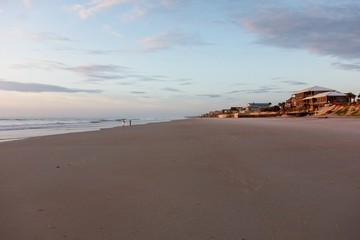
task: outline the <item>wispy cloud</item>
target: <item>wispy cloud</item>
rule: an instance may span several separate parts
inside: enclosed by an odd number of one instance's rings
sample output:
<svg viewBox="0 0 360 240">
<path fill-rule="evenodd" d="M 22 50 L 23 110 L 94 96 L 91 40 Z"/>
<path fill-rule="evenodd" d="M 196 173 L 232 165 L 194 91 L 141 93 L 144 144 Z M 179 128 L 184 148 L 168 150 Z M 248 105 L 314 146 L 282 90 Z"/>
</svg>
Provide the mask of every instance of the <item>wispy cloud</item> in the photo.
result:
<svg viewBox="0 0 360 240">
<path fill-rule="evenodd" d="M 48 71 L 55 70 L 61 70 L 73 72 L 81 75 L 91 80 L 102 80 L 117 79 L 121 79 L 125 78 L 123 72 L 127 71 L 128 68 L 116 65 L 96 64 L 88 64 L 76 66 L 70 66 L 63 63 L 52 61 L 29 61 L 29 62 L 14 64 L 9 64 L 9 68 L 17 69 L 36 68 L 43 69 Z"/>
<path fill-rule="evenodd" d="M 142 74 L 130 74 L 127 76 L 136 79 L 140 82 L 167 82 L 172 81 L 169 77 L 161 75 L 154 75 L 146 76 Z"/>
<path fill-rule="evenodd" d="M 34 83 L 27 83 L 15 82 L 0 80 L 0 90 L 5 91 L 13 91 L 20 92 L 37 93 L 48 92 L 69 93 L 77 93 L 81 92 L 90 93 L 99 93 L 103 92 L 101 90 L 97 90 L 79 89 L 62 87 L 62 86 L 44 84 Z"/>
<path fill-rule="evenodd" d="M 82 65 L 74 67 L 69 67 L 64 69 L 66 70 L 73 71 L 73 72 L 78 73 L 88 78 L 93 79 L 103 80 L 110 79 L 121 79 L 125 77 L 121 74 L 121 71 L 127 70 L 127 68 L 121 66 L 115 65 L 105 65 L 93 64 L 89 64 L 87 65 Z"/>
<path fill-rule="evenodd" d="M 181 82 L 180 85 L 184 86 L 191 85 L 194 83 L 192 82 Z"/>
<path fill-rule="evenodd" d="M 253 89 L 245 90 L 245 93 L 252 94 L 257 94 L 270 93 L 281 92 L 280 90 L 279 92 L 280 88 L 276 87 L 262 86 L 257 89 Z"/>
<path fill-rule="evenodd" d="M 154 11 L 162 11 L 172 9 L 184 3 L 190 1 L 180 0 L 132 0 L 88 0 L 84 3 L 80 3 L 71 5 L 70 4 L 69 9 L 74 12 L 82 19 L 86 19 L 98 13 L 115 7 L 119 5 L 125 4 L 129 4 L 131 8 L 128 12 L 122 13 L 122 19 L 126 21 L 134 20 L 145 16 Z"/>
<path fill-rule="evenodd" d="M 10 36 L 21 39 L 30 40 L 38 42 L 57 41 L 68 42 L 73 41 L 75 41 L 67 37 L 60 35 L 56 33 L 50 32 L 33 32 L 21 29 L 16 29 L 10 33 Z"/>
<path fill-rule="evenodd" d="M 110 35 L 120 38 L 124 37 L 123 36 L 122 34 L 114 30 L 111 26 L 107 25 L 103 25 L 103 29 L 102 27 L 103 31 L 104 31 Z"/>
<path fill-rule="evenodd" d="M 174 9 L 179 10 L 179 7 L 183 7 L 184 6 L 191 1 L 187 0 L 136 0 L 132 2 L 137 4 L 129 11 L 123 14 L 122 15 L 122 19 L 126 21 L 129 21 L 138 19 L 148 15 L 154 12 L 158 13 L 170 11 L 173 11 Z"/>
<path fill-rule="evenodd" d="M 24 6 L 29 7 L 32 5 L 32 0 L 21 0 L 21 2 Z"/>
<path fill-rule="evenodd" d="M 121 4 L 134 2 L 136 0 L 91 0 L 84 4 L 75 4 L 70 7 L 71 10 L 77 13 L 80 18 L 85 19 L 86 19 L 96 13 L 110 8 L 117 5 Z"/>
<path fill-rule="evenodd" d="M 132 94 L 140 94 L 138 95 L 146 94 L 146 92 L 142 91 L 131 91 Z"/>
<path fill-rule="evenodd" d="M 245 91 L 243 90 L 232 90 L 234 91 L 227 92 L 227 94 L 231 94 L 242 93 Z"/>
<path fill-rule="evenodd" d="M 164 87 L 166 88 L 162 88 L 162 90 L 172 92 L 181 92 L 181 90 L 175 88 L 169 87 Z"/>
<path fill-rule="evenodd" d="M 130 11 L 122 15 L 122 19 L 126 21 L 134 20 L 144 16 L 148 13 L 150 9 L 148 8 L 136 6 Z"/>
<path fill-rule="evenodd" d="M 60 62 L 52 61 L 29 61 L 23 63 L 13 64 L 9 64 L 7 68 L 16 69 L 22 69 L 35 68 L 42 69 L 48 71 L 59 70 L 72 72 L 80 75 L 86 78 L 86 80 L 93 82 L 100 82 L 106 80 L 119 80 L 123 81 L 119 84 L 130 85 L 139 82 L 169 82 L 173 80 L 165 76 L 159 75 L 151 75 L 149 76 L 142 74 L 135 73 L 132 69 L 124 66 L 109 64 L 87 64 L 75 66 L 70 66 L 66 64 Z"/>
<path fill-rule="evenodd" d="M 125 51 L 123 50 L 115 49 L 113 50 L 85 50 L 84 52 L 88 53 L 86 54 L 97 55 L 104 55 L 113 54 L 122 53 Z M 82 51 L 81 49 L 80 51 Z"/>
<path fill-rule="evenodd" d="M 192 34 L 186 33 L 179 31 L 170 31 L 154 36 L 150 36 L 140 40 L 140 44 L 142 45 L 142 49 L 149 52 L 154 51 L 160 50 L 167 49 L 177 46 L 193 46 L 206 45 L 206 43 L 200 39 L 202 38 L 196 34 Z"/>
<path fill-rule="evenodd" d="M 259 87 L 254 89 L 250 89 L 236 90 L 228 92 L 227 94 L 234 94 L 239 93 L 250 94 L 254 94 L 271 93 L 276 93 L 281 92 L 279 87 L 271 86 L 261 86 Z"/>
<path fill-rule="evenodd" d="M 52 61 L 28 61 L 28 62 L 13 64 L 9 64 L 8 67 L 14 69 L 21 69 L 34 68 L 38 68 L 50 71 L 52 70 L 59 69 L 65 69 L 69 67 L 65 64 L 60 62 Z"/>
<path fill-rule="evenodd" d="M 219 94 L 201 94 L 197 96 L 203 97 L 214 98 L 220 98 L 223 96 Z"/>
<path fill-rule="evenodd" d="M 360 63 L 344 63 L 336 62 L 331 64 L 333 65 L 333 66 L 340 69 L 354 71 L 360 71 Z"/>
<path fill-rule="evenodd" d="M 286 83 L 286 84 L 298 86 L 301 85 L 307 85 L 307 83 L 306 82 L 296 81 L 288 80 L 284 80 L 286 81 L 281 81 L 282 83 Z"/>
<path fill-rule="evenodd" d="M 281 77 L 275 77 L 270 79 L 274 81 L 284 79 Z"/>
<path fill-rule="evenodd" d="M 286 3 L 282 6 L 263 7 L 256 11 L 246 15 L 239 16 L 236 21 L 242 27 L 256 34 L 258 38 L 258 43 L 275 46 L 283 48 L 305 49 L 312 53 L 346 59 L 356 59 L 360 58 L 360 46 L 359 42 L 360 36 L 360 28 L 358 27 L 360 20 L 360 3 L 357 1 L 335 1 L 325 5 L 313 3 L 307 5 L 305 0 L 301 5 L 299 1 L 291 1 Z"/>
</svg>

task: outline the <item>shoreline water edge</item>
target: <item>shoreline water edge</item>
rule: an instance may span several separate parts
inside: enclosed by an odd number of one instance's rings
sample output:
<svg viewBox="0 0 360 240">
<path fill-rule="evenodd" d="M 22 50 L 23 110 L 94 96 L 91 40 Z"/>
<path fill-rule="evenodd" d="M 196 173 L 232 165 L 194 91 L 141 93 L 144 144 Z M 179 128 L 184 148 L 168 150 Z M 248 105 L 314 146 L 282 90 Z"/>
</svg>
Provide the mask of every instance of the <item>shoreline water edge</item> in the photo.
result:
<svg viewBox="0 0 360 240">
<path fill-rule="evenodd" d="M 183 119 L 181 118 L 130 118 L 121 119 L 109 118 L 0 118 L 0 143 L 10 141 L 20 140 L 28 138 L 35 137 L 54 135 L 70 133 L 93 131 L 121 126 L 123 120 L 125 122 L 125 126 L 129 126 L 131 120 L 131 125 L 141 125 L 160 122 L 165 122 Z"/>
</svg>

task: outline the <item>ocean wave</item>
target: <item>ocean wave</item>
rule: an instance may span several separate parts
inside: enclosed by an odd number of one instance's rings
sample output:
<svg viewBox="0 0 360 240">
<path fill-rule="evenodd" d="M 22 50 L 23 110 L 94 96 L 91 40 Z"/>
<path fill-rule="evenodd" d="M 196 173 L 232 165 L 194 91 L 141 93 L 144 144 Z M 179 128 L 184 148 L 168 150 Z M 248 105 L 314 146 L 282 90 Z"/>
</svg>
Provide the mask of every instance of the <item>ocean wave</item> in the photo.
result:
<svg viewBox="0 0 360 240">
<path fill-rule="evenodd" d="M 41 136 L 74 132 L 93 131 L 108 128 L 118 127 L 120 121 L 125 120 L 128 126 L 128 121 L 131 120 L 133 125 L 139 125 L 157 122 L 165 122 L 171 119 L 145 118 L 98 118 L 100 119 L 92 118 L 87 119 L 67 118 L 0 118 L 0 142 L 26 138 L 30 137 Z"/>
</svg>

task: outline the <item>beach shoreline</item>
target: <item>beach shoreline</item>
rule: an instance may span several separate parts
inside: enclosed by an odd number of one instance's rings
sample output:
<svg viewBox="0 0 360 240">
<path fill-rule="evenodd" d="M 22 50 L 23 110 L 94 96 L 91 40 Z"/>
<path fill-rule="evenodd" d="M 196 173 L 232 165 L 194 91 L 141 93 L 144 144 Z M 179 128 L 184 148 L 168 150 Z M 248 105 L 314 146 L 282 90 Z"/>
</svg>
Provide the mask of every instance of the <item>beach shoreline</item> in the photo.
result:
<svg viewBox="0 0 360 240">
<path fill-rule="evenodd" d="M 0 143 L 0 236 L 6 240 L 32 239 L 248 239 L 357 239 L 360 234 L 360 183 L 359 168 L 360 120 L 355 118 L 280 118 L 252 119 L 209 119 L 180 120 L 127 127 L 119 127 L 94 131 L 37 137 Z"/>
<path fill-rule="evenodd" d="M 130 118 L 126 119 L 106 118 L 4 118 L 0 120 L 0 142 L 15 141 L 28 138 L 62 134 L 71 133 L 75 133 L 91 131 L 96 131 L 109 128 L 114 128 L 122 125 L 122 121 L 125 121 L 125 126 L 129 126 L 131 120 L 131 126 L 140 125 L 157 122 L 166 122 L 176 119 L 174 118 Z M 175 118 L 179 120 L 183 118 Z"/>
</svg>

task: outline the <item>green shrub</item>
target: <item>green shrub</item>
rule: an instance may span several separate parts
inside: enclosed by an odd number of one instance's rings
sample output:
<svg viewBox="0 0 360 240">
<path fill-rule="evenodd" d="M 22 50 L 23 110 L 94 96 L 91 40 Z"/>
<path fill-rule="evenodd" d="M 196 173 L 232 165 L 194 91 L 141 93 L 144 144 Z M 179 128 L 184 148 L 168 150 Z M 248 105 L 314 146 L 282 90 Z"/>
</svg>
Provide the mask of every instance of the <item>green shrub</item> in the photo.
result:
<svg viewBox="0 0 360 240">
<path fill-rule="evenodd" d="M 344 115 L 348 112 L 349 108 L 348 107 L 343 109 L 342 109 L 336 112 L 337 115 Z"/>
</svg>

